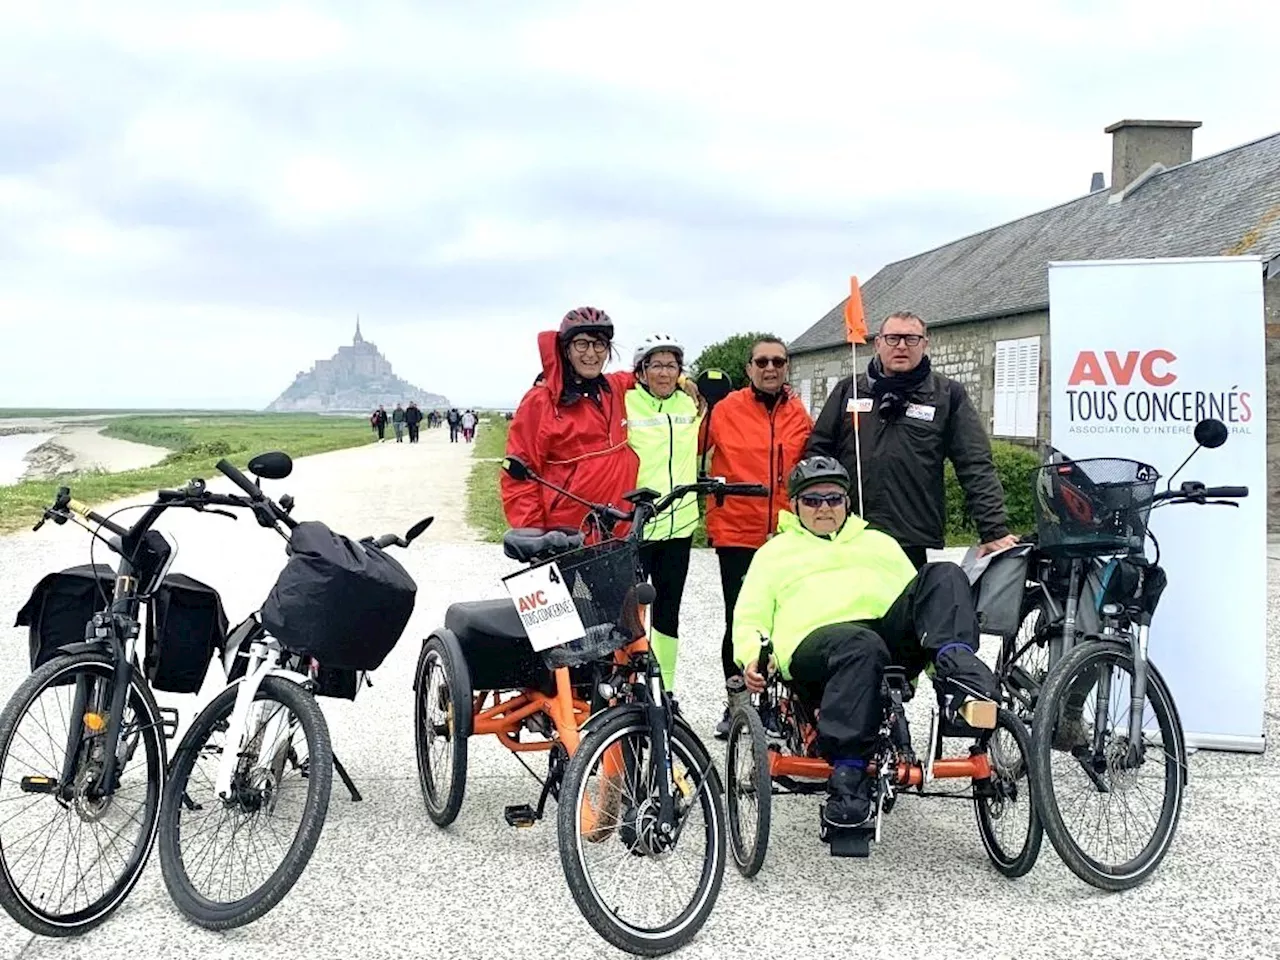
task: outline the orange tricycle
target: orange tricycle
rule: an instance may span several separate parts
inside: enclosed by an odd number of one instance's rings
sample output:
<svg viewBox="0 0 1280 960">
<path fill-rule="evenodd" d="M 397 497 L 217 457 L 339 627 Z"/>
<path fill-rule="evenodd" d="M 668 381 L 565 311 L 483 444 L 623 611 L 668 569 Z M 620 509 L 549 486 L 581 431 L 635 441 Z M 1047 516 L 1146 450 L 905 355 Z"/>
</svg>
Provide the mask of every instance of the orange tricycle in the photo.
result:
<svg viewBox="0 0 1280 960">
<path fill-rule="evenodd" d="M 547 771 L 536 804 L 507 805 L 504 818 L 512 827 L 531 827 L 541 820 L 549 797 L 557 801 L 557 835 L 562 865 L 574 900 L 592 927 L 611 944 L 634 954 L 656 956 L 675 950 L 695 936 L 714 905 L 723 878 L 725 833 L 722 785 L 713 761 L 666 689 L 646 635 L 644 609 L 656 596 L 642 574 L 639 551 L 645 524 L 684 495 L 768 495 L 765 487 L 710 480 L 675 487 L 665 498 L 646 488 L 626 494 L 627 509 L 589 503 L 543 480 L 518 458 L 507 457 L 502 466 L 515 479 L 542 483 L 587 506 L 592 543 L 582 530 L 515 529 L 504 535 L 504 553 L 527 568 L 504 579 L 509 598 L 451 604 L 441 625 L 425 640 L 415 679 L 415 734 L 420 780 L 429 817 L 443 828 L 458 817 L 465 789 L 469 737 L 491 734 L 529 770 L 524 754 L 547 753 Z M 631 525 L 624 537 L 613 534 L 623 522 Z"/>
<path fill-rule="evenodd" d="M 901 666 L 886 666 L 881 687 L 883 718 L 874 755 L 866 770 L 874 778 L 873 819 L 865 826 L 833 829 L 820 812 L 820 839 L 829 845 L 832 856 L 868 857 L 872 841 L 880 842 L 884 817 L 892 811 L 898 797 L 913 791 L 916 795 L 972 800 L 985 852 L 998 871 L 1012 879 L 1027 874 L 1038 858 L 1044 831 L 1029 786 L 1030 737 L 1024 722 L 995 703 L 969 700 L 954 714 L 939 695 L 937 707 L 932 706 L 927 753 L 922 760 L 914 752 L 904 705 L 915 695 L 912 680 Z M 726 756 L 727 808 L 730 845 L 738 871 L 752 878 L 763 866 L 768 842 L 773 795 L 824 793 L 833 767 L 816 752 L 818 707 L 796 694 L 776 670 L 770 671 L 771 642 L 763 637 L 758 670 L 768 681 L 763 693 L 738 695 L 732 709 Z M 970 740 L 966 754 L 944 756 L 943 738 Z M 968 792 L 932 790 L 936 780 L 968 780 Z"/>
</svg>

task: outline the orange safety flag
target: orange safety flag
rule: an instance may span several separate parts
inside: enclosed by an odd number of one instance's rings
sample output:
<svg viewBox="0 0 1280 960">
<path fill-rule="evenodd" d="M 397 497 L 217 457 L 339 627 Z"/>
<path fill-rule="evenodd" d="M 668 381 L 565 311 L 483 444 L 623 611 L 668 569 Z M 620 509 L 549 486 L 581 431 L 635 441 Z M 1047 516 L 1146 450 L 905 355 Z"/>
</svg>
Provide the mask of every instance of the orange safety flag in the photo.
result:
<svg viewBox="0 0 1280 960">
<path fill-rule="evenodd" d="M 859 285 L 857 277 L 853 276 L 851 280 L 851 293 L 844 306 L 844 314 L 846 330 L 846 341 L 852 343 L 866 343 L 867 329 Z"/>
</svg>

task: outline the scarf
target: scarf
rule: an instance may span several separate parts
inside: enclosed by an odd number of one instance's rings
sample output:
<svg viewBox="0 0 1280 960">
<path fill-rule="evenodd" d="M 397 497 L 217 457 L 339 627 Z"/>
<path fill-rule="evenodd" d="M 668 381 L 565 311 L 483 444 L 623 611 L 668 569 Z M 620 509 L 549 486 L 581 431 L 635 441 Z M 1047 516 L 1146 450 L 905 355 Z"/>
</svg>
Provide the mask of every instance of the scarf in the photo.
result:
<svg viewBox="0 0 1280 960">
<path fill-rule="evenodd" d="M 929 356 L 924 356 L 918 366 L 911 370 L 900 374 L 886 374 L 883 370 L 879 357 L 875 355 L 869 363 L 867 369 L 868 382 L 873 396 L 878 403 L 878 411 L 882 419 L 891 420 L 899 418 L 906 410 L 909 395 L 921 385 L 931 372 L 931 365 Z"/>
</svg>

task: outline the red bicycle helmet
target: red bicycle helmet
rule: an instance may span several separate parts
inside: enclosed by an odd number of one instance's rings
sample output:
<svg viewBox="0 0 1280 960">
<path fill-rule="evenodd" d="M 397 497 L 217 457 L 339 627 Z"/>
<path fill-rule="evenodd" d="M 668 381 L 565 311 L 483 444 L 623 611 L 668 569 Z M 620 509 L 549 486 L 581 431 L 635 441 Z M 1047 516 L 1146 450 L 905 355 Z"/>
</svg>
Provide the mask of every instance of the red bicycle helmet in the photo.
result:
<svg viewBox="0 0 1280 960">
<path fill-rule="evenodd" d="M 611 341 L 614 335 L 613 320 L 603 311 L 594 307 L 585 306 L 572 309 L 564 316 L 559 329 L 559 338 L 561 342 L 566 342 L 578 333 L 601 333 Z"/>
</svg>

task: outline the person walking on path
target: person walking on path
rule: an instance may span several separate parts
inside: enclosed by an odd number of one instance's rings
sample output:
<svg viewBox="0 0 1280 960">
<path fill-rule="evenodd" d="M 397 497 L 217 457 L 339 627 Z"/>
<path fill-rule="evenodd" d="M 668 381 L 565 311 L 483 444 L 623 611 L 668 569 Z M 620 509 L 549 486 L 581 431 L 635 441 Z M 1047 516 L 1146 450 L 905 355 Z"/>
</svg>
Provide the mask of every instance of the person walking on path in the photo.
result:
<svg viewBox="0 0 1280 960">
<path fill-rule="evenodd" d="M 392 413 L 392 421 L 397 443 L 402 443 L 403 439 L 405 420 L 405 412 L 402 404 L 398 402 Z"/>
<path fill-rule="evenodd" d="M 450 442 L 458 442 L 458 438 L 461 426 L 461 415 L 456 408 L 452 408 L 448 411 L 447 416 L 450 432 Z"/>
<path fill-rule="evenodd" d="M 734 611 L 743 581 L 755 553 L 776 531 L 780 513 L 788 504 L 787 477 L 802 457 L 812 426 L 811 418 L 787 382 L 789 356 L 784 342 L 770 336 L 754 343 L 746 369 L 750 384 L 731 393 L 713 407 L 704 447 L 711 451 L 709 476 L 723 477 L 726 482 L 760 484 L 771 490 L 768 498 L 729 497 L 720 505 L 709 499 L 706 504 L 707 542 L 715 549 L 719 564 L 725 611 L 721 656 L 728 700 L 739 691 L 743 682 L 741 671 L 734 660 L 732 640 Z M 714 733 L 717 738 L 726 739 L 731 724 L 728 703 Z"/>
<path fill-rule="evenodd" d="M 926 549 L 945 547 L 946 507 L 944 461 L 950 458 L 980 536 L 979 556 L 1013 545 L 1018 539 L 1009 532 L 1003 489 L 993 462 L 989 437 L 964 386 L 931 368 L 926 322 L 913 313 L 902 311 L 887 316 L 875 338 L 875 352 L 864 373 L 844 377 L 836 386 L 819 415 L 806 448 L 806 456 L 820 455 L 838 458 L 851 477 L 855 511 L 859 478 L 858 446 L 861 450 L 862 517 L 871 527 L 894 537 L 918 571 L 927 561 Z M 854 437 L 854 411 L 858 413 L 859 438 Z"/>
<path fill-rule="evenodd" d="M 661 496 L 667 496 L 675 486 L 696 483 L 698 475 L 698 432 L 702 418 L 694 400 L 677 388 L 683 370 L 684 346 L 666 333 L 646 337 L 633 353 L 632 363 L 636 384 L 625 393 L 627 439 L 639 462 L 636 487 L 653 489 Z M 640 554 L 644 576 L 652 581 L 657 596 L 652 606 L 651 645 L 660 665 L 665 689 L 674 690 L 678 651 L 679 613 L 688 572 L 692 542 L 700 517 L 697 495 L 687 495 L 655 517 L 645 528 Z"/>
<path fill-rule="evenodd" d="M 404 419 L 408 429 L 409 441 L 412 444 L 417 443 L 419 439 L 419 430 L 422 419 L 422 413 L 415 401 L 410 401 L 405 411 Z"/>
<path fill-rule="evenodd" d="M 467 443 L 471 443 L 474 437 L 475 428 L 477 423 L 477 417 L 473 410 L 468 409 L 462 416 L 461 422 L 464 438 Z"/>
<path fill-rule="evenodd" d="M 379 442 L 385 441 L 385 433 L 388 417 L 384 405 L 379 405 L 373 416 L 374 429 L 376 430 Z"/>
</svg>

